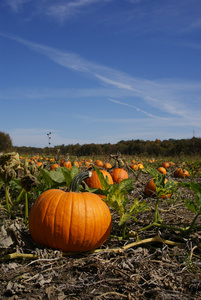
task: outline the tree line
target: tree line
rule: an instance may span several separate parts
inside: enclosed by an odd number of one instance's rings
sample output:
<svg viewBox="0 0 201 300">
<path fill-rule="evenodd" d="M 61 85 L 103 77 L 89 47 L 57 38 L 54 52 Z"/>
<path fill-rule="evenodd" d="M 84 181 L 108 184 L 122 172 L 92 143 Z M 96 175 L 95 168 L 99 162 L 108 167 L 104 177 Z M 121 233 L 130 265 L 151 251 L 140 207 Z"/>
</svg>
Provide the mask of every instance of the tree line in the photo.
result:
<svg viewBox="0 0 201 300">
<path fill-rule="evenodd" d="M 102 144 L 97 144 L 93 143 L 80 145 L 81 144 L 57 145 L 59 146 L 41 148 L 35 147 L 29 147 L 23 146 L 19 147 L 13 146 L 12 141 L 8 133 L 0 132 L 0 152 L 7 152 L 12 151 L 20 153 L 22 155 L 34 155 L 36 154 L 45 156 L 46 155 L 50 155 L 54 156 L 58 154 L 63 155 L 69 154 L 69 155 L 78 157 L 83 156 L 90 156 L 107 155 L 114 154 L 119 152 L 123 155 L 132 155 L 155 156 L 170 156 L 193 155 L 201 155 L 201 138 L 194 137 L 190 139 L 182 139 L 178 140 L 172 139 L 162 141 L 158 139 L 154 141 L 147 140 L 147 141 L 136 139 L 138 140 L 122 140 L 115 144 L 108 143 Z"/>
</svg>

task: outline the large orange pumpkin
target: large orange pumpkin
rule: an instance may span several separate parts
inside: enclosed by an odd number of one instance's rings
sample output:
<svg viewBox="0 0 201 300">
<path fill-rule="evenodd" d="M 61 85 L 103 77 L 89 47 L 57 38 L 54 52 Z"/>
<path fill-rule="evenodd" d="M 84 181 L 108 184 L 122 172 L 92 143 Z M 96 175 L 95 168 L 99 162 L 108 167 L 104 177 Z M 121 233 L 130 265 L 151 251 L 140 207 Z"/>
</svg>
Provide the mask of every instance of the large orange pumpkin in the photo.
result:
<svg viewBox="0 0 201 300">
<path fill-rule="evenodd" d="M 126 172 L 127 171 L 121 168 L 116 168 L 112 170 L 111 175 L 114 182 L 117 183 L 121 182 L 123 179 L 127 179 L 128 177 L 128 173 Z"/>
<path fill-rule="evenodd" d="M 50 189 L 41 194 L 37 199 L 31 209 L 29 217 L 29 228 L 31 236 L 35 242 L 39 243 L 52 248 L 64 251 L 81 252 L 92 250 L 101 246 L 107 239 L 110 233 L 112 224 L 111 221 L 111 215 L 108 207 L 105 202 L 102 201 L 100 197 L 92 193 L 86 192 L 82 193 L 73 191 L 67 192 L 57 189 Z"/>
</svg>

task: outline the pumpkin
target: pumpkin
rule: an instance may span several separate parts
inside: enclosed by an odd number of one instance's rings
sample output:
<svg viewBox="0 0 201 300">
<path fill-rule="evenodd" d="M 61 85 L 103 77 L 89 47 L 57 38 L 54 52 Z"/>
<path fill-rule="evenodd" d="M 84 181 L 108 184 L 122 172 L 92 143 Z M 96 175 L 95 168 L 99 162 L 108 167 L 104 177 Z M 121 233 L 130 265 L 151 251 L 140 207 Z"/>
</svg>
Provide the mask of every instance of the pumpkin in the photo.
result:
<svg viewBox="0 0 201 300">
<path fill-rule="evenodd" d="M 65 160 L 63 159 L 60 164 L 60 166 L 68 168 L 70 170 L 72 166 L 71 161 L 69 160 Z"/>
<path fill-rule="evenodd" d="M 162 164 L 162 168 L 163 167 L 166 169 L 171 166 L 170 165 L 168 162 L 163 162 Z"/>
<path fill-rule="evenodd" d="M 114 182 L 117 183 L 121 182 L 123 179 L 127 179 L 128 178 L 128 174 L 127 171 L 121 168 L 116 168 L 112 170 L 111 175 Z"/>
<path fill-rule="evenodd" d="M 145 193 L 147 196 L 151 196 L 156 197 L 156 188 L 153 177 L 152 179 L 149 180 L 145 186 Z M 160 198 L 168 198 L 172 195 L 170 194 L 166 194 L 168 195 L 161 195 Z M 165 183 L 169 180 L 165 179 Z"/>
<path fill-rule="evenodd" d="M 87 178 L 84 180 L 90 189 L 91 188 L 97 188 L 102 189 L 102 186 L 96 171 L 92 171 L 92 176 Z M 106 177 L 107 176 L 109 180 L 109 184 L 113 184 L 114 183 L 111 175 L 105 170 L 100 170 L 104 177 L 105 179 Z M 103 195 L 99 195 L 101 198 L 105 198 L 105 196 Z"/>
<path fill-rule="evenodd" d="M 134 163 L 133 162 L 130 166 L 130 168 L 136 171 L 138 170 L 138 165 Z"/>
<path fill-rule="evenodd" d="M 104 166 L 105 169 L 109 169 L 113 167 L 112 166 L 110 163 L 106 163 Z"/>
<path fill-rule="evenodd" d="M 158 167 L 158 169 L 157 170 L 161 173 L 165 175 L 167 174 L 167 172 L 165 168 L 163 167 Z"/>
<path fill-rule="evenodd" d="M 50 168 L 51 171 L 54 171 L 56 167 L 57 168 L 60 166 L 58 164 L 52 164 Z"/>
<path fill-rule="evenodd" d="M 75 161 L 74 160 L 73 165 L 76 165 L 79 169 L 80 165 L 79 162 Z"/>
<path fill-rule="evenodd" d="M 95 162 L 96 166 L 101 167 L 103 167 L 103 162 L 100 160 L 96 160 Z"/>
<path fill-rule="evenodd" d="M 139 169 L 143 169 L 144 167 L 143 163 L 138 163 L 138 167 Z"/>
<path fill-rule="evenodd" d="M 29 219 L 29 230 L 32 238 L 35 242 L 54 249 L 58 249 L 63 251 L 82 252 L 92 250 L 101 246 L 108 239 L 111 229 L 111 215 L 108 207 L 104 201 L 100 197 L 95 194 L 87 192 L 81 193 L 79 191 L 79 183 L 91 173 L 89 171 L 80 173 L 73 179 L 70 192 L 66 192 L 59 189 L 51 189 L 44 192 L 39 196 L 30 210 Z"/>
<path fill-rule="evenodd" d="M 190 176 L 189 172 L 185 169 L 179 168 L 177 169 L 176 169 L 174 173 L 174 177 L 180 178 L 184 178 Z"/>
<path fill-rule="evenodd" d="M 38 167 L 40 167 L 44 164 L 42 162 L 38 162 L 36 163 Z"/>
<path fill-rule="evenodd" d="M 86 161 L 85 164 L 86 167 L 91 166 L 93 165 L 88 161 Z"/>
</svg>

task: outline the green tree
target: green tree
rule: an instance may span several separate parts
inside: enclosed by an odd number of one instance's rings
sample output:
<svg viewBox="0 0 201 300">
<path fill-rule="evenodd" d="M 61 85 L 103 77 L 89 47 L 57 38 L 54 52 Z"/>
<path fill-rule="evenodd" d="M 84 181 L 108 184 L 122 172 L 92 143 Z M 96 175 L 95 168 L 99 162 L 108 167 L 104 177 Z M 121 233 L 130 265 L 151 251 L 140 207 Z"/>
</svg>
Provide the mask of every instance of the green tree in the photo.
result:
<svg viewBox="0 0 201 300">
<path fill-rule="evenodd" d="M 2 132 L 0 132 L 0 152 L 10 151 L 12 149 L 13 145 L 12 146 L 12 141 L 9 134 Z"/>
</svg>

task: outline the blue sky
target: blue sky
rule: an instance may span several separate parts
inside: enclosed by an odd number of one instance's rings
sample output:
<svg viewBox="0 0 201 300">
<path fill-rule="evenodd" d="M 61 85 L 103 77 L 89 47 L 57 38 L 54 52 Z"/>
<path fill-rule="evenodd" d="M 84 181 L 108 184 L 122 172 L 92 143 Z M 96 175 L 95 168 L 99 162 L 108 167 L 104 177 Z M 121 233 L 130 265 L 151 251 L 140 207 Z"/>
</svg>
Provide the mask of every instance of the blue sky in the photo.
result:
<svg viewBox="0 0 201 300">
<path fill-rule="evenodd" d="M 48 143 L 47 133 L 51 132 L 51 146 L 60 145 L 94 143 L 116 143 L 121 140 L 129 140 L 182 139 L 201 136 L 201 0 L 56 0 L 1 0 L 0 5 L 0 130 L 10 135 L 14 146 L 47 147 Z"/>
</svg>

